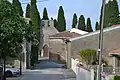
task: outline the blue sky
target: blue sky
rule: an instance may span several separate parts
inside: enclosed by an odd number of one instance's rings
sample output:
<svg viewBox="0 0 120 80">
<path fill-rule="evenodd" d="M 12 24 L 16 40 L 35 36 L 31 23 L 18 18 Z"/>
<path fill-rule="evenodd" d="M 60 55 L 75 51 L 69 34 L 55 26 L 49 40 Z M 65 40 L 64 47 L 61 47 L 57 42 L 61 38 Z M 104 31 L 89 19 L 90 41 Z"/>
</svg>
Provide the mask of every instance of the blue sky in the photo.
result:
<svg viewBox="0 0 120 80">
<path fill-rule="evenodd" d="M 93 28 L 94 30 L 95 22 L 99 20 L 100 11 L 101 5 L 101 1 L 103 0 L 48 0 L 50 1 L 41 2 L 37 3 L 37 6 L 41 16 L 42 17 L 43 12 L 43 8 L 46 7 L 48 12 L 49 17 L 57 18 L 57 14 L 58 12 L 59 6 L 63 6 L 64 10 L 65 18 L 66 18 L 67 28 L 71 28 L 73 14 L 76 13 L 79 18 L 80 15 L 84 15 L 86 20 L 88 16 L 89 18 L 90 16 L 92 23 Z M 22 3 L 29 3 L 29 0 L 20 0 L 21 2 Z M 23 9 L 25 11 L 26 4 L 22 4 Z M 120 4 L 120 0 L 118 0 L 119 2 Z"/>
</svg>

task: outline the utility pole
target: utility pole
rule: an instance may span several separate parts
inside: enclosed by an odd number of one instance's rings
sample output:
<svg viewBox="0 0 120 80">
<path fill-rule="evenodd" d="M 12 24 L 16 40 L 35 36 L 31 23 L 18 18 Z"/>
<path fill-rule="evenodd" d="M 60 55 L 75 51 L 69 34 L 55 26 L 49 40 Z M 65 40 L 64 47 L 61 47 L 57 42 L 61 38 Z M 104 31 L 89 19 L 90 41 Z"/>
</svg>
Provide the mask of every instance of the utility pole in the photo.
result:
<svg viewBox="0 0 120 80">
<path fill-rule="evenodd" d="M 3 54 L 4 58 L 4 65 L 3 69 L 4 73 L 3 80 L 6 80 L 6 76 L 5 72 L 6 68 L 6 54 L 5 56 L 6 53 Z"/>
<path fill-rule="evenodd" d="M 20 53 L 20 75 L 22 75 L 22 61 L 21 63 L 22 57 L 22 53 Z"/>
<path fill-rule="evenodd" d="M 103 46 L 103 28 L 104 18 L 105 4 L 106 0 L 102 0 L 102 9 L 103 7 L 102 11 L 102 15 L 101 22 L 100 31 L 99 44 L 98 54 L 99 56 L 99 64 L 97 68 L 97 79 L 95 80 L 101 80 L 101 68 L 102 60 Z"/>
</svg>

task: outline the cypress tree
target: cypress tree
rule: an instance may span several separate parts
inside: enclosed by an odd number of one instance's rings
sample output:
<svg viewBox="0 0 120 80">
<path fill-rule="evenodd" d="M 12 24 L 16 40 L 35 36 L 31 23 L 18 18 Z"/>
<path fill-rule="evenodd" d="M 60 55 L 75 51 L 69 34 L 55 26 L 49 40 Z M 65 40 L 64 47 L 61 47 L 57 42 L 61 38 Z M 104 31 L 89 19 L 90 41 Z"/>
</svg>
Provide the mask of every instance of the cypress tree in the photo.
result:
<svg viewBox="0 0 120 80">
<path fill-rule="evenodd" d="M 91 22 L 90 18 L 87 18 L 87 22 L 86 29 L 87 32 L 93 32 Z"/>
<path fill-rule="evenodd" d="M 85 20 L 84 16 L 82 14 L 79 18 L 78 27 L 78 29 L 85 31 L 86 31 Z"/>
<path fill-rule="evenodd" d="M 40 17 L 37 7 L 36 2 L 36 0 L 31 0 L 31 10 L 30 8 L 31 12 L 31 20 L 33 24 L 33 30 L 35 33 L 35 38 L 39 43 L 39 44 L 32 45 L 32 55 L 31 53 L 32 57 L 31 61 L 34 65 L 35 62 L 37 62 L 38 58 L 38 53 L 40 53 Z"/>
<path fill-rule="evenodd" d="M 45 7 L 43 11 L 43 16 L 42 20 L 49 20 L 47 10 Z"/>
<path fill-rule="evenodd" d="M 36 37 L 39 41 L 40 34 L 39 36 L 40 23 L 40 17 L 37 7 L 36 3 L 32 3 L 32 2 L 36 2 L 36 0 L 31 0 L 31 11 L 32 9 L 31 14 L 31 19 L 33 24 L 34 30 L 34 32 L 36 33 Z"/>
<path fill-rule="evenodd" d="M 31 5 L 36 4 L 36 0 L 31 0 Z"/>
<path fill-rule="evenodd" d="M 115 24 L 118 24 L 119 22 L 119 13 L 118 4 L 116 0 L 110 1 L 112 0 L 108 1 L 108 2 L 105 6 L 105 10 L 104 15 L 105 13 L 104 18 L 104 22 L 103 27 L 105 28 L 111 26 Z M 100 21 L 100 25 L 101 27 L 101 22 L 102 12 L 102 8 L 101 6 L 101 12 Z"/>
<path fill-rule="evenodd" d="M 15 6 L 17 11 L 20 16 L 23 16 L 23 11 L 21 6 L 21 2 L 20 4 L 19 0 L 14 0 L 12 1 L 14 6 Z"/>
<path fill-rule="evenodd" d="M 110 26 L 116 24 L 118 24 L 119 20 L 119 11 L 118 4 L 117 0 L 113 0 L 111 4 L 111 14 L 109 19 L 110 21 Z"/>
<path fill-rule="evenodd" d="M 95 26 L 95 30 L 100 30 L 100 27 L 98 22 L 96 22 Z"/>
<path fill-rule="evenodd" d="M 119 17 L 119 25 L 120 23 L 120 16 Z M 120 13 L 118 14 L 120 15 Z"/>
<path fill-rule="evenodd" d="M 56 19 L 54 19 L 54 27 L 56 28 L 58 25 L 58 23 Z"/>
<path fill-rule="evenodd" d="M 30 18 L 30 4 L 27 4 L 26 11 L 25 17 L 26 16 L 28 18 Z"/>
<path fill-rule="evenodd" d="M 51 19 L 52 20 L 53 20 L 52 16 Z"/>
<path fill-rule="evenodd" d="M 72 28 L 76 28 L 77 21 L 77 17 L 76 13 L 74 13 L 73 18 L 72 24 Z"/>
<path fill-rule="evenodd" d="M 57 30 L 61 32 L 66 30 L 66 21 L 64 15 L 64 11 L 62 7 L 63 6 L 60 6 L 58 11 L 58 15 L 57 19 L 58 23 L 58 26 L 55 28 L 59 29 Z"/>
</svg>

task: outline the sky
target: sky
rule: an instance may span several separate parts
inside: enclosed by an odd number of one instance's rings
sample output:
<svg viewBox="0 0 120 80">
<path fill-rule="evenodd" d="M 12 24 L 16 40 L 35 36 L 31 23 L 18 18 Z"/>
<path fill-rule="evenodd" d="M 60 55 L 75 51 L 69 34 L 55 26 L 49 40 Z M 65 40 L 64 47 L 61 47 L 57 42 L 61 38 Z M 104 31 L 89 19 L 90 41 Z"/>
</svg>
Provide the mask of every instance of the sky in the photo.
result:
<svg viewBox="0 0 120 80">
<path fill-rule="evenodd" d="M 50 1 L 38 2 L 37 1 L 37 6 L 41 17 L 42 17 L 44 7 L 48 8 L 47 9 L 49 18 L 54 17 L 52 18 L 57 18 L 57 17 L 59 6 L 63 6 L 65 18 L 66 18 L 66 23 L 67 29 L 70 29 L 72 24 L 72 19 L 74 12 L 75 14 L 76 12 L 78 19 L 80 15 L 84 15 L 86 20 L 89 16 L 91 19 L 91 21 L 93 29 L 94 29 L 96 21 L 99 21 L 100 11 L 101 5 L 101 1 L 103 0 L 48 0 Z M 29 3 L 30 0 L 20 0 L 21 3 Z M 22 4 L 22 7 L 25 14 L 26 5 L 28 4 Z M 118 0 L 118 4 L 120 4 L 120 0 Z M 39 0 L 38 1 L 42 1 L 40 0 Z M 10 1 L 12 0 L 8 0 Z"/>
</svg>

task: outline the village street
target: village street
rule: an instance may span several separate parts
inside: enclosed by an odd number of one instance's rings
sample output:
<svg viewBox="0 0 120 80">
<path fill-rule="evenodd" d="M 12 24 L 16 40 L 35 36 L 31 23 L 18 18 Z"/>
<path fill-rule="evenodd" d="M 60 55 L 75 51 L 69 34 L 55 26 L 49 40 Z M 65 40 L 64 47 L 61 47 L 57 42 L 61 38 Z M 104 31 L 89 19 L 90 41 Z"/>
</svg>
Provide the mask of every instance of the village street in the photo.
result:
<svg viewBox="0 0 120 80">
<path fill-rule="evenodd" d="M 62 71 L 61 73 L 60 69 L 44 69 L 40 70 L 28 70 L 24 72 L 23 71 L 23 75 L 19 77 L 8 78 L 8 80 L 61 80 L 65 77 L 62 75 Z"/>
<path fill-rule="evenodd" d="M 28 70 L 24 71 L 22 76 L 18 77 L 15 77 L 7 78 L 7 80 L 75 80 L 75 76 L 73 73 L 73 76 L 71 76 L 67 77 L 69 78 L 65 77 L 64 69 L 56 68 L 57 69 L 53 68 L 55 69 L 52 68 L 51 69 L 47 69 L 35 70 Z"/>
<path fill-rule="evenodd" d="M 7 80 L 75 80 L 75 76 L 76 77 L 74 72 L 70 69 L 60 68 L 56 68 L 59 67 L 55 64 L 52 63 L 54 62 L 48 61 L 43 61 L 40 63 L 36 64 L 36 65 L 33 70 L 27 69 L 29 70 L 24 70 L 22 74 L 22 76 L 16 77 L 7 78 Z"/>
</svg>

